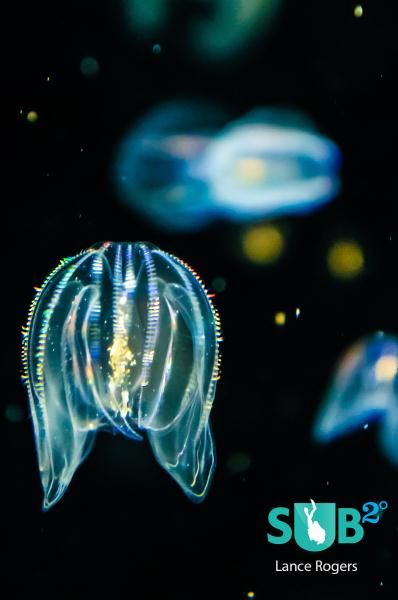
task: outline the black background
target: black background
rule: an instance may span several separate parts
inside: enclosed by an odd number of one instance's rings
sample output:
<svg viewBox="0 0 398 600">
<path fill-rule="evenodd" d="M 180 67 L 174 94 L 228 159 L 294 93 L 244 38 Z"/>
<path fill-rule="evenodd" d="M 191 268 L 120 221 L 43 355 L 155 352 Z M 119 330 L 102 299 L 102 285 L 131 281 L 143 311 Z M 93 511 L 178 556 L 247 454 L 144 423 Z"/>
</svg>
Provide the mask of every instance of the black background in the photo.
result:
<svg viewBox="0 0 398 600">
<path fill-rule="evenodd" d="M 11 96 L 11 107 L 3 111 L 4 122 L 11 125 L 12 143 L 4 149 L 12 159 L 11 182 L 2 202 L 7 214 L 4 234 L 3 297 L 11 305 L 3 314 L 6 333 L 2 346 L 3 378 L 1 437 L 5 444 L 2 459 L 1 545 L 5 547 L 0 579 L 4 598 L 22 597 L 22 592 L 61 598 L 90 598 L 105 591 L 114 598 L 160 599 L 221 598 L 244 599 L 250 590 L 259 598 L 271 598 L 278 594 L 301 598 L 393 598 L 398 590 L 398 474 L 378 450 L 377 425 L 322 449 L 311 441 L 312 422 L 337 360 L 346 347 L 362 335 L 380 329 L 397 333 L 397 299 L 396 148 L 397 100 L 395 90 L 397 41 L 394 2 L 365 1 L 363 18 L 355 19 L 353 2 L 286 1 L 271 33 L 241 59 L 218 65 L 194 60 L 183 44 L 184 21 L 195 8 L 187 2 L 185 17 L 172 23 L 173 35 L 143 42 L 127 31 L 118 0 L 98 2 L 17 3 L 3 21 L 3 98 Z M 212 415 L 219 465 L 208 500 L 200 506 L 189 504 L 170 477 L 158 467 L 147 445 L 104 434 L 99 436 L 93 452 L 76 474 L 64 499 L 47 514 L 41 512 L 41 492 L 26 395 L 20 380 L 20 334 L 34 290 L 62 257 L 71 255 L 99 240 L 148 240 L 190 262 L 210 287 L 213 277 L 224 276 L 228 287 L 215 298 L 224 329 L 223 370 Z M 302 109 L 315 119 L 322 131 L 337 141 L 343 152 L 342 191 L 334 202 L 309 216 L 282 221 L 288 245 L 283 259 L 273 268 L 254 268 L 239 258 L 240 228 L 222 222 L 194 235 L 163 234 L 124 208 L 116 199 L 110 174 L 116 143 L 134 119 L 161 100 L 194 97 L 226 104 L 237 116 L 257 105 L 279 105 Z M 364 541 L 354 546 L 337 546 L 315 557 L 292 544 L 278 547 L 266 543 L 267 513 L 272 508 L 310 499 L 360 508 L 365 501 L 386 499 L 390 505 L 380 525 L 368 527 Z M 332 279 L 325 264 L 328 245 L 342 236 L 354 237 L 364 248 L 367 266 L 361 277 L 348 284 Z M 275 560 L 315 560 L 359 562 L 357 574 L 291 576 L 274 573 Z M 250 455 L 252 464 L 246 473 L 234 475 L 227 468 L 228 457 L 239 451 Z M 78 65 L 84 56 L 95 56 L 101 68 L 94 79 L 83 78 Z M 7 405 L 18 404 L 25 415 L 18 425 L 4 418 Z M 275 328 L 273 317 L 278 309 L 288 313 L 285 328 Z M 36 110 L 40 118 L 34 125 L 25 120 L 28 110 Z M 162 43 L 160 55 L 152 54 L 153 43 Z M 300 319 L 294 319 L 295 307 L 302 309 Z"/>
</svg>

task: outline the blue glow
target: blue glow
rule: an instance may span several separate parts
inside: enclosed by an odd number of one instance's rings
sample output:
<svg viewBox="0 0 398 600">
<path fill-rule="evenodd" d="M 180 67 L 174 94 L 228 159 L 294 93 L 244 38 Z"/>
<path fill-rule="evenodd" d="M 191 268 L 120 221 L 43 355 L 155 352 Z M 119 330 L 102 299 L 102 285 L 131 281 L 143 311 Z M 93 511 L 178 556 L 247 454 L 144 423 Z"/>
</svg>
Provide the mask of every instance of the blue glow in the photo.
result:
<svg viewBox="0 0 398 600">
<path fill-rule="evenodd" d="M 62 261 L 46 280 L 34 299 L 24 333 L 23 360 L 44 495 L 43 508 L 48 509 L 63 496 L 77 468 L 91 450 L 97 432 L 101 430 L 117 431 L 134 440 L 140 440 L 145 431 L 159 464 L 170 473 L 191 500 L 199 502 L 206 497 L 215 467 L 215 454 L 209 419 L 219 373 L 220 326 L 218 316 L 200 280 L 188 266 L 177 258 L 146 243 L 109 243 L 97 245 L 78 255 Z"/>
<path fill-rule="evenodd" d="M 197 177 L 192 170 L 198 157 L 202 154 L 212 135 L 225 119 L 224 113 L 218 109 L 199 103 L 182 103 L 176 102 L 161 105 L 147 114 L 145 118 L 128 134 L 118 150 L 115 166 L 115 178 L 117 190 L 120 196 L 128 206 L 135 209 L 160 228 L 172 230 L 195 230 L 205 226 L 213 218 L 213 211 L 208 194 L 207 182 Z"/>
<path fill-rule="evenodd" d="M 319 135 L 309 121 L 296 113 L 280 110 L 258 110 L 224 128 L 219 126 L 226 121 L 224 112 L 205 105 L 175 103 L 161 106 L 153 111 L 127 136 L 118 153 L 115 172 L 118 192 L 128 205 L 140 212 L 159 227 L 172 230 L 192 230 L 202 228 L 214 220 L 222 218 L 238 221 L 247 221 L 310 211 L 329 201 L 337 194 L 339 187 L 338 172 L 341 154 L 333 142 Z"/>
<path fill-rule="evenodd" d="M 360 428 L 367 429 L 368 423 L 376 420 L 380 422 L 380 441 L 385 453 L 392 462 L 398 463 L 398 338 L 379 333 L 362 340 L 348 350 L 341 361 L 329 391 L 324 401 L 315 424 L 314 435 L 319 442 L 328 442 Z"/>
<path fill-rule="evenodd" d="M 307 120 L 294 113 L 277 110 L 258 110 L 250 114 L 243 119 L 233 123 L 213 141 L 205 155 L 202 167 L 210 183 L 210 194 L 215 205 L 229 217 L 235 220 L 241 220 L 307 212 L 330 200 L 337 194 L 339 187 L 337 175 L 340 154 L 336 144 L 319 135 Z"/>
</svg>

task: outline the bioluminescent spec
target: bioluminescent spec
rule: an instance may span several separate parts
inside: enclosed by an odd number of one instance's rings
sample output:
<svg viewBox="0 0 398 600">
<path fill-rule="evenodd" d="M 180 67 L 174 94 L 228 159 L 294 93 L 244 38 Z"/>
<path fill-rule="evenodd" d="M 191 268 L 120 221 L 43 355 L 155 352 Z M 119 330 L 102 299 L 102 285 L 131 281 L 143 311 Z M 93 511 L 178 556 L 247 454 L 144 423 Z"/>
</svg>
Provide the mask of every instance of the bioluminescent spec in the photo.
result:
<svg viewBox="0 0 398 600">
<path fill-rule="evenodd" d="M 315 438 L 321 442 L 329 442 L 340 436 L 347 434 L 362 427 L 367 429 L 370 422 L 379 421 L 380 442 L 385 453 L 392 462 L 398 463 L 398 338 L 380 332 L 361 340 L 347 351 L 338 367 L 330 388 L 321 408 L 314 427 Z"/>
<path fill-rule="evenodd" d="M 230 219 L 241 221 L 307 212 L 331 200 L 338 193 L 339 183 L 337 173 L 340 160 L 340 152 L 333 142 L 319 134 L 306 118 L 292 112 L 281 110 L 255 110 L 254 112 L 233 123 L 217 136 L 209 146 L 203 158 L 202 171 L 206 174 L 214 207 Z"/>
<path fill-rule="evenodd" d="M 280 9 L 283 0 L 202 0 L 189 4 L 184 0 L 147 0 L 143 2 L 139 0 L 123 0 L 128 26 L 145 39 L 152 40 L 158 36 L 167 40 L 168 46 L 177 44 L 177 49 L 189 52 L 202 61 L 227 61 L 234 57 L 243 53 L 260 35 L 264 38 Z M 176 31 L 180 32 L 178 36 L 174 35 Z"/>
<path fill-rule="evenodd" d="M 215 466 L 215 454 L 209 419 L 219 375 L 220 322 L 211 300 L 199 278 L 189 266 L 177 258 L 147 243 L 107 243 L 98 244 L 75 256 L 63 260 L 38 289 L 24 330 L 23 353 L 24 375 L 29 397 L 44 497 L 43 508 L 48 509 L 63 496 L 75 471 L 91 450 L 97 432 L 103 430 L 119 432 L 134 440 L 141 440 L 145 431 L 158 462 L 176 481 L 191 500 L 201 502 L 207 494 Z"/>
<path fill-rule="evenodd" d="M 118 193 L 129 206 L 141 213 L 154 224 L 164 229 L 187 230 L 203 228 L 212 221 L 224 218 L 243 222 L 308 212 L 331 200 L 338 193 L 340 152 L 333 142 L 319 134 L 309 120 L 295 113 L 274 109 L 255 111 L 225 127 L 225 113 L 219 109 L 181 102 L 161 106 L 153 111 L 125 138 L 118 152 L 115 170 L 115 180 Z"/>
</svg>

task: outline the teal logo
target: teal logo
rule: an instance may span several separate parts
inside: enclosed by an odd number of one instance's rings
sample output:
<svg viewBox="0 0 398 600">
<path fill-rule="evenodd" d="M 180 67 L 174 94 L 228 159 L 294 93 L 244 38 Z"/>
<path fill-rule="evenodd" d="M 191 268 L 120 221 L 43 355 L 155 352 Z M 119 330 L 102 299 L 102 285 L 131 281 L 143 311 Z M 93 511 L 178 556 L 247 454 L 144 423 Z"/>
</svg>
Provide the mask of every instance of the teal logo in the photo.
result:
<svg viewBox="0 0 398 600">
<path fill-rule="evenodd" d="M 334 543 L 336 535 L 336 505 L 333 503 L 320 503 L 316 504 L 312 499 L 311 504 L 297 503 L 294 504 L 294 537 L 297 544 L 302 548 L 309 551 L 320 551 L 328 548 Z"/>
<path fill-rule="evenodd" d="M 284 544 L 290 542 L 293 536 L 296 544 L 306 551 L 317 552 L 325 550 L 336 542 L 340 544 L 354 544 L 360 542 L 365 534 L 364 523 L 377 524 L 388 505 L 386 501 L 365 503 L 362 507 L 362 512 L 356 508 L 346 507 L 337 507 L 335 503 L 317 503 L 312 499 L 307 503 L 295 503 L 293 513 L 293 526 L 290 522 L 292 512 L 286 507 L 276 507 L 269 512 L 268 519 L 271 531 L 267 533 L 268 542 L 274 544 Z"/>
</svg>

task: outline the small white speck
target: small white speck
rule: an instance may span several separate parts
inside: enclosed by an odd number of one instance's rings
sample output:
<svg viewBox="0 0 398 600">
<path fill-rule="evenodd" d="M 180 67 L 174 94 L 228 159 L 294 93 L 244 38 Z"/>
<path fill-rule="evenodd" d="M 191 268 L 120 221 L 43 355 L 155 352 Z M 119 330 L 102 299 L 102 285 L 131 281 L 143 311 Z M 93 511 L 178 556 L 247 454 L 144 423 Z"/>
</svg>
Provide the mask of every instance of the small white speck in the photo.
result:
<svg viewBox="0 0 398 600">
<path fill-rule="evenodd" d="M 367 428 L 368 430 L 368 423 L 366 423 L 363 428 L 366 430 Z"/>
<path fill-rule="evenodd" d="M 301 313 L 301 309 L 300 308 L 296 308 L 295 314 L 297 319 L 299 317 Z"/>
</svg>

